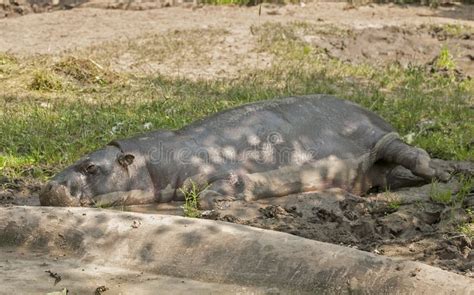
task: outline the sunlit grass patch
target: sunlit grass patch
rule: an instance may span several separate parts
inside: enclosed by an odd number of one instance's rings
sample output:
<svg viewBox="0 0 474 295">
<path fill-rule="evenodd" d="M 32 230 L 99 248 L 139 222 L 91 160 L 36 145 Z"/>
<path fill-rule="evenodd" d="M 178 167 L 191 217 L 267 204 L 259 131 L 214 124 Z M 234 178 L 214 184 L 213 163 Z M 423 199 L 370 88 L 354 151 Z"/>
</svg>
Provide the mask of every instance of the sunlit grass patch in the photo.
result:
<svg viewBox="0 0 474 295">
<path fill-rule="evenodd" d="M 11 68 L 19 64 L 16 57 L 10 54 L 4 53 L 0 53 L 0 78 L 5 77 L 2 75 L 5 75 L 11 73 Z"/>
<path fill-rule="evenodd" d="M 474 27 L 472 26 L 460 24 L 455 24 L 449 23 L 451 24 L 433 24 L 429 25 L 429 28 L 433 33 L 438 34 L 443 34 L 446 36 L 458 38 L 460 37 L 467 36 L 470 34 L 474 34 Z M 425 27 L 423 24 L 421 28 Z"/>
<path fill-rule="evenodd" d="M 52 91 L 56 90 L 57 91 L 62 89 L 63 85 L 60 79 L 53 73 L 46 70 L 36 70 L 33 74 L 32 80 L 28 87 L 28 88 L 32 90 L 43 91 Z"/>
<path fill-rule="evenodd" d="M 63 55 L 58 59 L 46 56 L 20 58 L 10 55 L 0 55 L 0 78 L 4 90 L 0 94 L 0 154 L 4 159 L 1 174 L 18 175 L 32 165 L 45 169 L 45 175 L 61 169 L 86 153 L 106 144 L 111 140 L 159 128 L 179 128 L 195 120 L 228 108 L 250 102 L 278 97 L 316 93 L 333 94 L 356 102 L 379 114 L 393 125 L 397 131 L 414 145 L 424 148 L 433 156 L 448 159 L 473 159 L 472 140 L 474 136 L 472 100 L 474 89 L 474 81 L 467 79 L 454 79 L 449 75 L 433 73 L 421 66 L 402 67 L 396 64 L 380 67 L 364 64 L 351 64 L 331 57 L 300 36 L 307 34 L 332 33 L 351 34 L 331 28 L 300 22 L 281 25 L 262 24 L 249 38 L 256 38 L 256 50 L 273 54 L 275 58 L 272 65 L 263 69 L 249 68 L 237 77 L 222 77 L 204 80 L 170 77 L 144 71 L 121 72 L 110 69 L 117 55 L 132 54 L 132 62 L 139 64 L 151 56 L 156 61 L 180 63 L 187 58 L 201 58 L 208 61 L 207 50 L 226 36 L 227 31 L 218 29 L 167 32 L 161 35 L 148 35 L 141 39 L 109 43 L 82 51 Z M 445 52 L 441 62 L 450 64 L 449 52 Z"/>
<path fill-rule="evenodd" d="M 257 50 L 262 51 L 267 51 L 279 55 L 292 53 L 295 50 L 301 49 L 303 55 L 307 55 L 312 52 L 317 53 L 323 52 L 324 51 L 313 46 L 307 42 L 308 37 L 319 35 L 329 35 L 341 37 L 349 37 L 352 33 L 351 29 L 346 29 L 329 24 L 312 23 L 299 21 L 295 21 L 287 24 L 268 22 L 258 26 L 252 26 L 251 29 L 252 34 L 258 39 L 258 45 Z"/>
<path fill-rule="evenodd" d="M 85 59 L 69 56 L 64 58 L 53 66 L 55 71 L 75 80 L 78 82 L 88 84 L 108 84 L 112 83 L 116 78 L 117 80 L 117 75 L 110 71 L 91 59 Z"/>
</svg>

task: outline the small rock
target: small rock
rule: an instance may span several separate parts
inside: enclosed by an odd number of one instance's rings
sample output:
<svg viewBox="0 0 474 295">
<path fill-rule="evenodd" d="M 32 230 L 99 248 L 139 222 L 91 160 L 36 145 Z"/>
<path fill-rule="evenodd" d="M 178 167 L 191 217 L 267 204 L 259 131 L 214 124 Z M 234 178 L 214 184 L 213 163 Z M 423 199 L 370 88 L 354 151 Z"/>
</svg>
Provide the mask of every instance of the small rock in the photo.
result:
<svg viewBox="0 0 474 295">
<path fill-rule="evenodd" d="M 217 220 L 219 219 L 220 215 L 220 213 L 215 210 L 205 210 L 201 212 L 201 217 L 206 219 Z"/>
<path fill-rule="evenodd" d="M 411 277 L 415 277 L 421 270 L 420 268 L 415 268 L 410 274 Z"/>
<path fill-rule="evenodd" d="M 144 124 L 143 127 L 144 129 L 148 130 L 152 128 L 153 126 L 154 125 L 150 122 L 148 122 Z"/>
<path fill-rule="evenodd" d="M 100 286 L 98 287 L 97 287 L 95 291 L 95 295 L 101 295 L 102 293 L 107 291 L 109 289 L 105 286 Z"/>
<path fill-rule="evenodd" d="M 137 220 L 133 220 L 133 222 L 131 226 L 133 228 L 139 228 L 141 225 L 142 224 L 141 221 Z"/>
<path fill-rule="evenodd" d="M 457 247 L 453 246 L 454 245 L 449 245 L 437 254 L 440 259 L 447 260 L 457 259 L 462 257 L 460 252 Z"/>
<path fill-rule="evenodd" d="M 271 205 L 264 208 L 260 208 L 259 211 L 259 212 L 263 214 L 264 217 L 269 218 L 279 218 L 280 216 L 284 216 L 288 215 L 288 213 L 285 209 L 280 206 L 276 205 Z"/>
<path fill-rule="evenodd" d="M 55 285 L 60 282 L 62 278 L 61 277 L 58 273 L 55 273 L 49 270 L 48 270 L 44 272 L 49 273 L 49 276 L 55 279 L 54 284 Z"/>
</svg>

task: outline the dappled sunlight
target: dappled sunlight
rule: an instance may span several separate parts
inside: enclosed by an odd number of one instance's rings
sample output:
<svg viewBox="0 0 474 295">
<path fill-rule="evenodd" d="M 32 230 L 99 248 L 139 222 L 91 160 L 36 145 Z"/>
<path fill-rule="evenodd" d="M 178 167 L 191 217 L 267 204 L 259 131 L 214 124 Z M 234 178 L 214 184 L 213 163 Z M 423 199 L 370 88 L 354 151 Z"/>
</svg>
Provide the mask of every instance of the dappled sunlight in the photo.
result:
<svg viewBox="0 0 474 295">
<path fill-rule="evenodd" d="M 0 293 L 85 294 L 166 294 L 409 293 L 474 293 L 472 285 L 474 178 L 471 118 L 474 87 L 472 45 L 474 26 L 469 5 L 428 0 L 428 5 L 327 2 L 263 3 L 254 6 L 208 5 L 187 2 L 90 0 L 77 9 L 75 2 L 8 1 L 0 5 L 0 277 Z M 244 0 L 211 0 L 218 4 Z M 165 5 L 178 7 L 150 9 Z M 14 17 L 10 13 L 31 15 Z"/>
<path fill-rule="evenodd" d="M 356 182 L 365 182 L 369 174 L 369 169 L 381 155 L 382 150 L 378 150 L 397 138 L 389 125 L 376 115 L 358 106 L 328 95 L 313 95 L 256 103 L 228 110 L 191 124 L 174 132 L 156 132 L 112 142 L 104 148 L 84 157 L 75 164 L 56 176 L 46 188 L 40 199 L 44 205 L 88 205 L 101 206 L 141 204 L 174 200 L 184 200 L 181 191 L 187 183 L 196 183 L 200 186 L 210 185 L 209 192 L 233 196 L 242 195 L 244 199 L 260 198 L 264 196 L 252 192 L 253 188 L 267 193 L 266 197 L 277 196 L 311 190 L 319 190 L 331 187 L 339 187 L 351 191 L 356 186 L 362 194 L 371 184 L 376 185 L 376 180 L 361 184 Z M 269 188 L 261 181 L 247 183 L 246 180 L 267 172 L 281 181 L 287 176 L 290 180 Z M 364 131 L 346 135 L 345 131 L 348 124 Z M 310 169 L 304 170 L 307 175 L 302 180 L 297 171 L 306 165 Z M 243 129 L 233 129 L 234 125 L 247 125 L 250 121 L 252 125 Z M 62 191 L 69 195 L 64 202 L 59 202 Z M 262 176 L 270 183 L 275 182 L 271 177 Z M 381 122 L 381 127 L 372 123 Z M 253 142 L 248 141 L 249 136 L 253 138 Z M 67 192 L 60 187 L 65 185 Z M 286 172 L 277 172 L 280 168 Z"/>
</svg>

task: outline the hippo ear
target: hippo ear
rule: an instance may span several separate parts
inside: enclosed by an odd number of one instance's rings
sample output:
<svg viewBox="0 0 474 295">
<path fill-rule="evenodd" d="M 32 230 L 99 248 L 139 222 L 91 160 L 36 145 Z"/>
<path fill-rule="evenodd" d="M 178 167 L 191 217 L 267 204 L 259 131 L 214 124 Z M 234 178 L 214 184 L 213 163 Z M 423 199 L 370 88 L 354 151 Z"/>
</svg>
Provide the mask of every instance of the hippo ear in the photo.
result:
<svg viewBox="0 0 474 295">
<path fill-rule="evenodd" d="M 134 160 L 135 157 L 131 154 L 120 154 L 118 157 L 118 162 L 124 167 L 126 167 L 132 164 Z"/>
</svg>

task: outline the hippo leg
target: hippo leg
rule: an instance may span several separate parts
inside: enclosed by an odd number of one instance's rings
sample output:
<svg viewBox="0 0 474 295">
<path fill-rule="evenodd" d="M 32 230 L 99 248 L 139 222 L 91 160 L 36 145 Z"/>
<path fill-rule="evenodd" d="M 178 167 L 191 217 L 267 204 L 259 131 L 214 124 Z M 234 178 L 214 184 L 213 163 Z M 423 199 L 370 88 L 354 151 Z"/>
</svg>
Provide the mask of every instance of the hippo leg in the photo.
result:
<svg viewBox="0 0 474 295">
<path fill-rule="evenodd" d="M 390 171 L 386 177 L 386 181 L 387 183 L 386 187 L 389 189 L 396 189 L 404 187 L 410 187 L 419 186 L 427 183 L 427 179 L 414 175 L 411 171 L 407 169 L 402 166 L 397 166 Z"/>
<path fill-rule="evenodd" d="M 400 165 L 394 163 L 390 163 L 382 160 L 379 160 L 370 167 L 366 173 L 359 175 L 359 178 L 354 182 L 354 186 L 349 191 L 354 194 L 359 195 L 363 195 L 374 192 L 384 191 L 388 189 L 396 189 L 404 187 L 420 186 L 429 182 L 424 178 L 415 175 L 408 169 Z"/>
<path fill-rule="evenodd" d="M 446 181 L 450 179 L 450 175 L 442 165 L 437 162 L 432 160 L 426 151 L 406 144 L 397 138 L 385 146 L 379 152 L 380 157 L 379 158 L 387 162 L 400 165 L 408 169 L 415 175 L 427 180 L 438 179 L 442 181 Z"/>
</svg>

